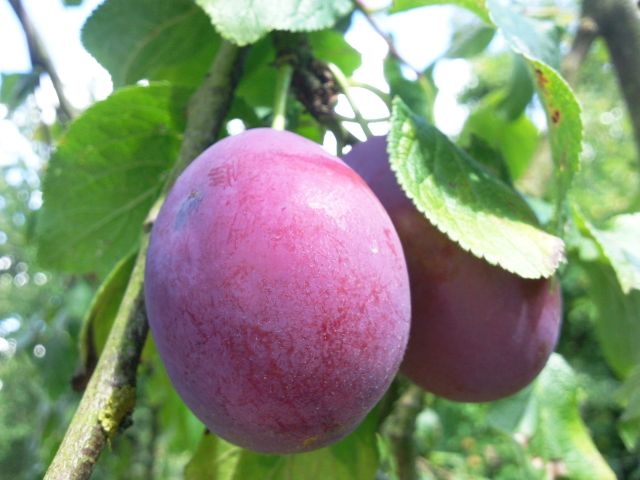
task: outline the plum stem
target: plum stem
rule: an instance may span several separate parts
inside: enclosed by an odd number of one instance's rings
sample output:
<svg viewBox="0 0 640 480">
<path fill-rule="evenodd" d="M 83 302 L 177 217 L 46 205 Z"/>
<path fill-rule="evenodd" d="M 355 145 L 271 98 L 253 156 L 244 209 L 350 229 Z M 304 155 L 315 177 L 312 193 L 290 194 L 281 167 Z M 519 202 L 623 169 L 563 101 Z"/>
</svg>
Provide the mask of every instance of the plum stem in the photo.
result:
<svg viewBox="0 0 640 480">
<path fill-rule="evenodd" d="M 273 113 L 272 128 L 276 130 L 285 130 L 286 124 L 286 105 L 293 72 L 293 67 L 287 63 L 283 63 L 279 68 L 275 92 L 275 99 Z"/>
<path fill-rule="evenodd" d="M 89 478 L 103 448 L 124 427 L 134 408 L 136 393 L 136 374 L 141 352 L 148 334 L 148 326 L 144 304 L 143 282 L 150 227 L 164 197 L 162 194 L 151 210 L 143 228 L 137 257 L 122 301 L 102 353 L 78 407 L 68 427 L 63 440 L 45 476 L 47 480 L 69 479 L 76 480 Z M 187 122 L 179 157 L 166 181 L 164 193 L 168 190 L 181 171 L 205 148 L 217 138 L 232 100 L 244 51 L 227 42 L 223 42 L 203 83 L 191 97 L 187 112 Z"/>
<path fill-rule="evenodd" d="M 374 136 L 370 129 L 367 121 L 362 114 L 351 93 L 351 87 L 348 80 L 339 67 L 332 63 L 327 63 L 328 67 L 343 92 L 353 111 L 356 120 L 363 130 L 367 138 Z"/>
<path fill-rule="evenodd" d="M 380 98 L 385 104 L 390 111 L 391 100 L 392 99 L 390 94 L 374 86 L 367 83 L 354 80 L 350 78 L 349 83 L 351 87 L 360 88 L 364 89 L 371 92 Z M 370 122 L 373 120 L 369 119 L 367 120 Z"/>
</svg>

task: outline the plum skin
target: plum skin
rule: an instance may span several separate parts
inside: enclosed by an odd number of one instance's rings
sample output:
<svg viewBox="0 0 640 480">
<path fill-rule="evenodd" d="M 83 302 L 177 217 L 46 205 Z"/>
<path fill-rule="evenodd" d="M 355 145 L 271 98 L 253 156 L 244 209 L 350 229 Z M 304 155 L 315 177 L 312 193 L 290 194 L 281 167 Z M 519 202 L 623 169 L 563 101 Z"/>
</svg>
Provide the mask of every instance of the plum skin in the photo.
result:
<svg viewBox="0 0 640 480">
<path fill-rule="evenodd" d="M 556 279 L 527 280 L 494 266 L 464 250 L 435 228 L 416 208 L 401 189 L 389 165 L 385 137 L 373 137 L 356 146 L 344 157 L 344 161 L 360 174 L 378 196 L 390 215 L 402 242 L 409 270 L 412 301 L 412 322 L 411 333 L 401 372 L 427 391 L 455 401 L 474 402 L 492 401 L 515 393 L 530 383 L 541 371 L 556 345 L 561 323 L 561 291 Z"/>
<path fill-rule="evenodd" d="M 205 151 L 181 174 L 166 200 L 152 229 L 145 274 L 145 300 L 152 334 L 171 381 L 186 404 L 209 429 L 233 443 L 252 450 L 270 453 L 292 453 L 320 448 L 350 433 L 383 395 L 398 370 L 407 344 L 410 321 L 410 299 L 407 268 L 399 238 L 387 213 L 363 180 L 339 159 L 324 152 L 320 146 L 293 133 L 256 128 L 218 142 Z"/>
</svg>

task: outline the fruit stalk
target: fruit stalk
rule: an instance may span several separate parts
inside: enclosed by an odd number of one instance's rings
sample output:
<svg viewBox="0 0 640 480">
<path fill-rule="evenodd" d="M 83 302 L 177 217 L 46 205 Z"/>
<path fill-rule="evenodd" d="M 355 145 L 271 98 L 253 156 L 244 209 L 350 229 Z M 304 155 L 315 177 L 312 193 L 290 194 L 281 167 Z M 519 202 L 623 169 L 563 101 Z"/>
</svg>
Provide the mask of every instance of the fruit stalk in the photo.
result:
<svg viewBox="0 0 640 480">
<path fill-rule="evenodd" d="M 151 210 L 146 222 L 135 264 L 119 310 L 99 361 L 60 446 L 45 476 L 45 480 L 64 479 L 77 480 L 89 478 L 103 448 L 123 426 L 133 410 L 135 402 L 136 373 L 142 349 L 148 333 L 148 325 L 144 305 L 143 284 L 146 254 L 149 240 L 149 230 L 164 196 L 163 194 Z M 187 113 L 187 123 L 179 157 L 167 180 L 165 192 L 184 168 L 203 150 L 216 139 L 231 101 L 233 91 L 237 83 L 239 67 L 242 62 L 242 50 L 228 42 L 223 42 L 203 83 L 191 97 Z"/>
</svg>

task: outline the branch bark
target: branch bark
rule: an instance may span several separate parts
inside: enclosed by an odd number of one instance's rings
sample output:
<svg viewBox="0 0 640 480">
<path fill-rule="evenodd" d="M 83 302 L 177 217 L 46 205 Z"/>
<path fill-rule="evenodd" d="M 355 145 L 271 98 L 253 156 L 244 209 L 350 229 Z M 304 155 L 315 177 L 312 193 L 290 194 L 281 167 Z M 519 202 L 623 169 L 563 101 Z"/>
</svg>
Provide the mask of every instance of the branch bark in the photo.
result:
<svg viewBox="0 0 640 480">
<path fill-rule="evenodd" d="M 148 326 L 144 305 L 143 285 L 146 254 L 149 241 L 148 227 L 142 235 L 138 255 L 123 299 L 101 356 L 64 438 L 45 476 L 46 480 L 77 480 L 89 478 L 103 448 L 125 425 L 135 405 L 136 389 L 136 373 L 141 353 L 148 331 Z M 169 177 L 165 189 L 165 193 L 180 173 L 196 156 L 216 139 L 230 105 L 233 91 L 237 83 L 242 56 L 240 48 L 225 42 L 221 46 L 206 78 L 190 100 L 187 116 L 187 125 L 179 157 Z M 163 199 L 164 194 L 151 210 L 147 222 L 152 223 Z"/>
<path fill-rule="evenodd" d="M 65 123 L 73 119 L 77 114 L 76 110 L 69 101 L 64 93 L 64 89 L 63 84 L 51 59 L 42 39 L 33 24 L 23 5 L 21 0 L 8 0 L 15 13 L 24 31 L 26 37 L 32 68 L 40 68 L 47 73 L 51 80 L 59 102 L 59 116 L 61 121 Z"/>
<path fill-rule="evenodd" d="M 640 163 L 640 54 L 640 12 L 637 2 L 630 0 L 583 0 L 583 15 L 592 19 L 597 26 L 599 35 L 603 38 L 607 45 L 610 55 L 629 114 L 633 128 L 638 154 L 638 159 Z"/>
<path fill-rule="evenodd" d="M 414 385 L 410 385 L 397 402 L 396 406 L 385 422 L 385 429 L 391 443 L 391 447 L 397 462 L 399 480 L 415 480 L 418 476 L 416 466 L 417 451 L 413 437 L 415 427 L 416 419 L 423 407 L 424 399 L 424 392 L 418 387 Z"/>
</svg>

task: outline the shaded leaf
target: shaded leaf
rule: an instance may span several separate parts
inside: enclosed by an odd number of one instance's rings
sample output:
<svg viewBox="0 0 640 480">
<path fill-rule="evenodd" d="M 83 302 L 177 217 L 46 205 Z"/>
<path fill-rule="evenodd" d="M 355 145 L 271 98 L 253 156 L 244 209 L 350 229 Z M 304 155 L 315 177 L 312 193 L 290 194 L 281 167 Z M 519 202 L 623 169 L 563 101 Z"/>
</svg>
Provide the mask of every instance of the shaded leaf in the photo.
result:
<svg viewBox="0 0 640 480">
<path fill-rule="evenodd" d="M 392 56 L 387 56 L 384 61 L 384 74 L 390 88 L 390 94 L 393 96 L 399 96 L 409 108 L 419 115 L 431 121 L 433 118 L 433 111 L 435 100 L 437 93 L 437 88 L 433 79 L 433 66 L 427 69 L 420 78 L 415 81 L 411 81 L 405 78 L 402 72 L 400 62 Z"/>
<path fill-rule="evenodd" d="M 388 146 L 391 164 L 401 186 L 423 214 L 437 227 L 465 249 L 495 265 L 499 266 L 524 278 L 551 277 L 563 258 L 563 241 L 537 228 L 537 219 L 524 200 L 512 189 L 489 173 L 433 126 L 428 124 L 411 112 L 403 102 L 395 98 Z"/>
<path fill-rule="evenodd" d="M 102 275 L 107 274 L 117 261 L 134 250 L 141 231 L 141 225 L 150 207 L 160 191 L 165 174 L 177 157 L 184 125 L 184 112 L 189 92 L 164 85 L 155 85 L 148 87 L 131 87 L 120 90 L 107 99 L 92 106 L 70 126 L 52 157 L 45 176 L 43 189 L 44 203 L 38 219 L 37 229 L 39 257 L 43 264 L 55 269 L 76 272 L 95 271 Z"/>
<path fill-rule="evenodd" d="M 487 6 L 494 24 L 498 26 L 512 48 L 529 58 L 534 58 L 554 68 L 558 68 L 560 63 L 560 51 L 551 31 L 545 28 L 546 25 L 519 13 L 512 3 L 505 0 L 487 0 Z"/>
<path fill-rule="evenodd" d="M 532 99 L 534 92 L 534 87 L 530 70 L 527 63 L 521 55 L 513 54 L 514 59 L 511 76 L 509 82 L 509 84 L 498 105 L 498 110 L 504 115 L 507 120 L 515 120 L 524 114 L 525 109 Z"/>
<path fill-rule="evenodd" d="M 308 39 L 315 56 L 320 59 L 331 59 L 331 62 L 338 66 L 346 76 L 350 76 L 361 64 L 361 57 L 359 53 L 346 42 L 344 35 L 334 30 L 328 29 L 309 33 Z"/>
<path fill-rule="evenodd" d="M 638 446 L 640 439 L 640 363 L 634 369 L 618 392 L 618 397 L 622 404 L 626 407 L 619 421 L 619 428 L 620 434 L 628 450 L 632 451 Z"/>
<path fill-rule="evenodd" d="M 499 104 L 494 98 L 484 102 L 483 106 L 470 115 L 464 125 L 460 140 L 462 144 L 469 144 L 472 136 L 476 136 L 485 141 L 491 147 L 499 151 L 508 166 L 511 178 L 517 180 L 527 169 L 537 149 L 539 141 L 539 133 L 534 124 L 524 115 L 510 121 L 495 107 Z"/>
<path fill-rule="evenodd" d="M 32 93 L 39 84 L 40 72 L 36 71 L 32 71 L 28 73 L 0 74 L 1 85 L 0 90 L 0 103 L 5 104 L 10 111 L 14 110 L 25 100 L 28 95 Z"/>
<path fill-rule="evenodd" d="M 516 434 L 523 435 L 528 441 L 526 448 L 531 456 L 538 456 L 549 462 L 555 462 L 568 478 L 579 480 L 590 480 L 595 478 L 603 480 L 616 479 L 615 475 L 595 446 L 587 428 L 580 416 L 578 396 L 579 386 L 575 375 L 571 368 L 560 355 L 553 354 L 542 372 L 532 386 L 514 396 L 494 403 L 491 407 L 488 418 L 489 423 L 496 428 L 510 435 Z"/>
<path fill-rule="evenodd" d="M 230 480 L 234 478 L 234 471 L 243 451 L 241 448 L 227 442 L 213 434 L 205 432 L 201 439 L 195 452 L 185 467 L 184 480 Z"/>
<path fill-rule="evenodd" d="M 100 356 L 114 320 L 119 309 L 122 298 L 126 289 L 135 260 L 135 254 L 131 254 L 119 261 L 103 282 L 96 292 L 88 311 L 83 320 L 79 340 L 80 359 L 83 376 L 90 376 L 97 360 Z M 84 378 L 80 380 L 89 380 Z"/>
<path fill-rule="evenodd" d="M 611 219 L 607 229 L 598 229 L 586 221 L 586 226 L 599 245 L 615 271 L 624 293 L 629 293 L 632 289 L 640 290 L 640 213 L 618 215 Z"/>
<path fill-rule="evenodd" d="M 627 377 L 635 366 L 640 363 L 640 291 L 634 290 L 627 294 L 623 292 L 614 271 L 609 265 L 595 262 L 584 263 L 589 277 L 588 296 L 594 303 L 596 307 L 596 333 L 607 362 L 618 375 L 623 378 Z"/>
<path fill-rule="evenodd" d="M 476 22 L 462 26 L 456 31 L 453 36 L 450 47 L 444 55 L 449 58 L 471 58 L 484 51 L 491 42 L 495 35 L 495 29 L 482 22 Z"/>
<path fill-rule="evenodd" d="M 286 480 L 290 479 L 321 480 L 329 479 L 336 480 L 373 479 L 378 466 L 378 457 L 375 431 L 378 423 L 378 409 L 374 409 L 353 433 L 337 443 L 311 452 L 291 455 L 269 455 L 252 452 L 235 446 L 212 434 L 206 434 L 202 439 L 198 449 L 187 466 L 186 475 L 187 480 L 235 480 L 254 479 Z"/>
<path fill-rule="evenodd" d="M 265 38 L 254 45 L 249 51 L 245 64 L 244 73 L 241 78 L 236 90 L 236 95 L 244 99 L 249 106 L 253 107 L 264 107 L 273 108 L 274 94 L 276 86 L 277 70 L 275 66 L 276 53 L 270 38 Z"/>
<path fill-rule="evenodd" d="M 108 0 L 96 9 L 83 27 L 82 40 L 87 50 L 110 72 L 115 88 L 141 80 L 168 80 L 175 84 L 196 87 L 203 78 L 220 41 L 206 14 L 190 0 L 141 0 L 134 2 L 126 0 Z"/>
<path fill-rule="evenodd" d="M 350 0 L 283 0 L 276 2 L 255 2 L 251 0 L 238 0 L 234 1 L 216 0 L 195 0 L 205 10 L 216 28 L 224 38 L 241 46 L 255 42 L 268 33 L 275 30 L 293 31 L 309 31 L 320 30 L 333 26 L 339 18 L 350 12 L 354 6 Z"/>
</svg>

